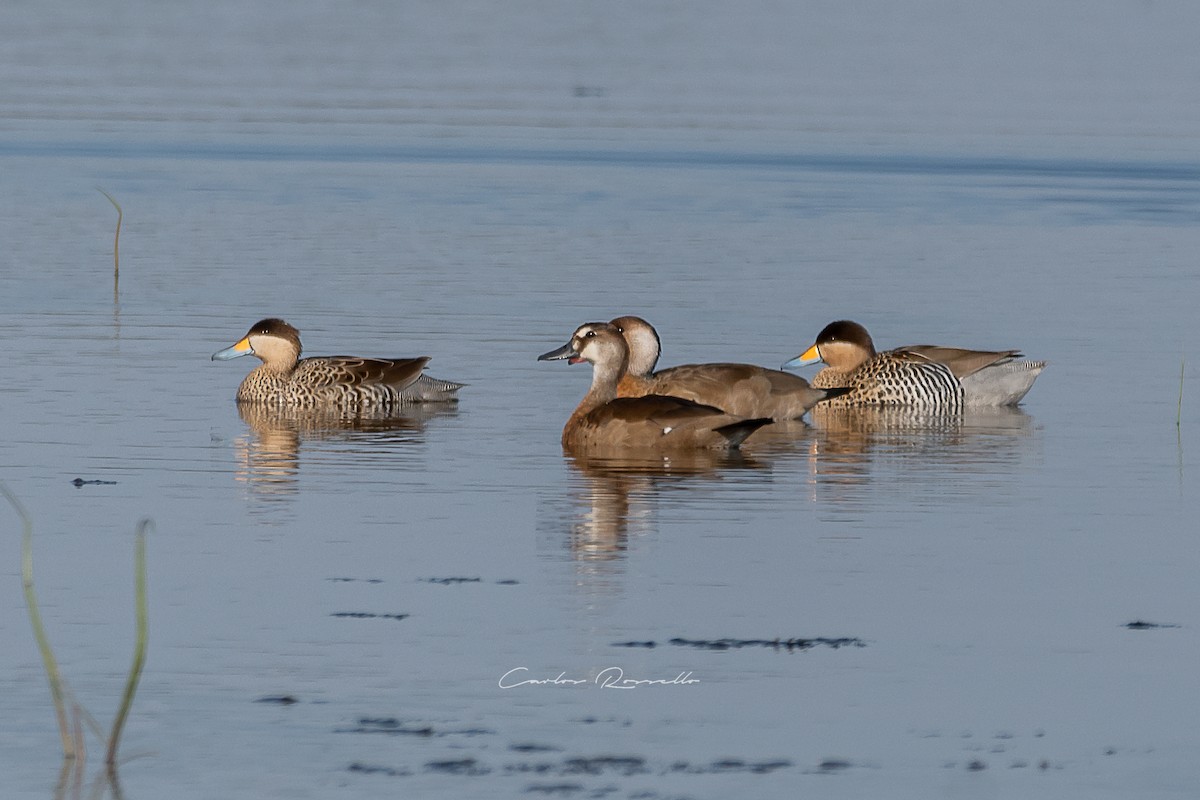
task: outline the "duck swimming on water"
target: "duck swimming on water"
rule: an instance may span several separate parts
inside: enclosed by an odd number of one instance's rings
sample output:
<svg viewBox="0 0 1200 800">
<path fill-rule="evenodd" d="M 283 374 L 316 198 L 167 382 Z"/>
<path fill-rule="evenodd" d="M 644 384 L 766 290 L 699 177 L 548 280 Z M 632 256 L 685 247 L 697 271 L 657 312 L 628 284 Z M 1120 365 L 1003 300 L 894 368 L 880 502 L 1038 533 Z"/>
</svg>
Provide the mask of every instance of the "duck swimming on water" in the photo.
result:
<svg viewBox="0 0 1200 800">
<path fill-rule="evenodd" d="M 302 348 L 298 329 L 280 319 L 268 318 L 255 323 L 237 343 L 212 355 L 212 360 L 228 360 L 251 354 L 264 362 L 248 374 L 237 390 L 236 401 L 292 408 L 374 409 L 424 402 L 457 402 L 456 393 L 464 384 L 437 379 L 422 373 L 429 357 L 397 359 L 376 359 L 351 356 L 301 357 Z"/>
<path fill-rule="evenodd" d="M 782 371 L 742 363 L 709 363 L 680 365 L 655 372 L 661 349 L 660 336 L 650 323 L 638 316 L 622 316 L 610 321 L 624 337 L 630 353 L 628 369 L 618 384 L 618 397 L 634 397 L 650 394 L 676 396 L 719 408 L 731 414 L 748 418 L 769 417 L 776 422 L 800 418 L 816 404 L 849 391 L 845 388 L 814 388 L 802 377 Z"/>
<path fill-rule="evenodd" d="M 947 410 L 987 407 L 1014 406 L 1024 397 L 1046 365 L 1046 361 L 1026 361 L 1018 350 L 984 351 L 929 345 L 915 345 L 877 352 L 869 333 L 861 324 L 842 319 L 825 326 L 809 350 L 782 365 L 785 369 L 821 361 L 828 365 L 813 378 L 813 385 L 820 388 L 849 387 L 850 392 L 827 401 L 829 407 L 844 407 L 882 405 Z"/>
<path fill-rule="evenodd" d="M 587 361 L 593 365 L 593 384 L 564 426 L 561 444 L 568 449 L 733 449 L 758 428 L 771 422 L 769 418 L 744 418 L 684 398 L 658 395 L 618 398 L 617 386 L 628 365 L 629 351 L 621 332 L 610 323 L 595 322 L 580 325 L 565 346 L 538 356 L 538 360 L 567 360 L 573 364 Z"/>
</svg>

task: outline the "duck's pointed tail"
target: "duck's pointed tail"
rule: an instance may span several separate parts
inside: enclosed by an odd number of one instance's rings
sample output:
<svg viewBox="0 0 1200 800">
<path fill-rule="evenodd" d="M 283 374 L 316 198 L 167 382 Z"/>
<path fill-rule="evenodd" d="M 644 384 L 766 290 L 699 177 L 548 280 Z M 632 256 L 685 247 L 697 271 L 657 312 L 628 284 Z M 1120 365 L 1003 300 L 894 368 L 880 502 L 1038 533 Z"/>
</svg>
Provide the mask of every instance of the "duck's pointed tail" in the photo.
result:
<svg viewBox="0 0 1200 800">
<path fill-rule="evenodd" d="M 751 434 L 758 429 L 774 421 L 770 418 L 756 418 L 743 420 L 713 429 L 727 439 L 731 448 L 736 448 Z"/>
<path fill-rule="evenodd" d="M 467 384 L 448 381 L 422 374 L 417 380 L 403 390 L 403 397 L 412 402 L 436 402 L 457 401 L 457 391 Z"/>
</svg>

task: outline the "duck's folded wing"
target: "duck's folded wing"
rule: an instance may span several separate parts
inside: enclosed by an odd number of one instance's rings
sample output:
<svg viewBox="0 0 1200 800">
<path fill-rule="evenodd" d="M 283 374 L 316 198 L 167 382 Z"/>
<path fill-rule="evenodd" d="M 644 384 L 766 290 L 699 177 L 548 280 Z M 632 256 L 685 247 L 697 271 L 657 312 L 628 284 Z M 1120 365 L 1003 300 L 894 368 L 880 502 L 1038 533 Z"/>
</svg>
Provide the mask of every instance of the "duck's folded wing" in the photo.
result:
<svg viewBox="0 0 1200 800">
<path fill-rule="evenodd" d="M 827 392 L 814 388 L 801 376 L 754 365 L 737 363 L 712 363 L 674 367 L 656 374 L 656 390 L 664 394 L 682 397 L 719 408 L 737 416 L 750 417 L 768 416 L 780 419 L 800 416 L 815 403 L 827 396 Z"/>
<path fill-rule="evenodd" d="M 400 359 L 372 359 L 350 356 L 333 356 L 320 359 L 326 368 L 313 375 L 322 378 L 322 385 L 386 385 L 397 391 L 403 390 L 417 381 L 430 357 L 423 357 Z"/>
<path fill-rule="evenodd" d="M 994 364 L 1003 363 L 1023 356 L 1018 350 L 982 351 L 931 345 L 914 345 L 900 348 L 892 352 L 897 355 L 904 355 L 914 360 L 924 360 L 945 365 L 960 380 L 965 377 Z"/>
<path fill-rule="evenodd" d="M 686 422 L 692 422 L 700 420 L 712 420 L 727 416 L 720 409 L 679 397 L 656 395 L 647 395 L 642 397 L 632 398 L 621 398 L 605 405 L 601 410 L 612 419 L 627 424 L 635 424 L 651 422 L 662 427 L 677 426 Z"/>
<path fill-rule="evenodd" d="M 752 369 L 747 365 L 713 363 L 709 364 L 688 364 L 675 366 L 654 374 L 653 392 L 661 395 L 683 398 L 698 403 L 721 408 L 727 408 L 732 393 L 738 391 L 738 386 L 753 377 Z"/>
</svg>

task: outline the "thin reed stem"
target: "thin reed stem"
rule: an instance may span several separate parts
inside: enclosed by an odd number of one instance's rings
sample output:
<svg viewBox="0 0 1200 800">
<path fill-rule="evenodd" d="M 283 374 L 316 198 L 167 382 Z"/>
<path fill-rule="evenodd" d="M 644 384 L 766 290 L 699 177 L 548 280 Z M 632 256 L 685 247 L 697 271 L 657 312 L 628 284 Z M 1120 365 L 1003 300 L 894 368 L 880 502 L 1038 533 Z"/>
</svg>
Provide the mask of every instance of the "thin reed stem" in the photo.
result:
<svg viewBox="0 0 1200 800">
<path fill-rule="evenodd" d="M 1182 404 L 1184 389 L 1185 361 L 1181 356 L 1180 381 L 1177 410 L 1177 428 L 1181 427 Z"/>
<path fill-rule="evenodd" d="M 115 768 L 117 753 L 124 725 L 133 702 L 145 661 L 148 636 L 148 618 L 146 588 L 146 545 L 147 531 L 153 531 L 153 521 L 144 518 L 138 523 L 135 542 L 135 596 L 136 638 L 133 659 L 121 703 L 113 723 L 112 731 L 108 738 L 108 747 L 105 762 L 111 770 Z"/>
<path fill-rule="evenodd" d="M 66 709 L 64 684 L 55 657 L 44 628 L 34 589 L 32 544 L 33 530 L 31 519 L 18 499 L 5 484 L 0 483 L 0 490 L 21 518 L 23 527 L 22 552 L 22 582 L 29 617 L 47 676 L 61 737 L 64 759 L 75 759 L 77 751 Z"/>
<path fill-rule="evenodd" d="M 96 188 L 105 196 L 118 212 L 118 217 L 114 237 L 113 256 L 114 254 L 114 289 L 119 279 L 119 239 L 123 215 L 122 209 L 113 196 L 103 189 L 98 187 Z"/>
</svg>

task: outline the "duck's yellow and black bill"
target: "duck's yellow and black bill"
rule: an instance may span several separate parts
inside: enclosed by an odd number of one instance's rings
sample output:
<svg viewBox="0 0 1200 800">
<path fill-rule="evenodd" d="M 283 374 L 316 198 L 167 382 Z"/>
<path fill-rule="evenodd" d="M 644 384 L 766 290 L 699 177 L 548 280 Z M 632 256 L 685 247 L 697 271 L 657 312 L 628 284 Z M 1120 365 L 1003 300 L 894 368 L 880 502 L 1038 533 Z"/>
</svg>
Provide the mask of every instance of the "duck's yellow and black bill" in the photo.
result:
<svg viewBox="0 0 1200 800">
<path fill-rule="evenodd" d="M 248 337 L 244 337 L 233 345 L 217 352 L 212 355 L 211 360 L 228 360 L 247 355 L 253 354 L 253 349 L 249 341 Z"/>
<path fill-rule="evenodd" d="M 814 363 L 821 361 L 822 359 L 818 346 L 815 344 L 802 354 L 784 363 L 781 368 L 789 369 Z"/>
</svg>

